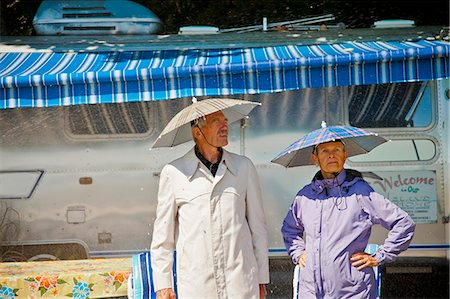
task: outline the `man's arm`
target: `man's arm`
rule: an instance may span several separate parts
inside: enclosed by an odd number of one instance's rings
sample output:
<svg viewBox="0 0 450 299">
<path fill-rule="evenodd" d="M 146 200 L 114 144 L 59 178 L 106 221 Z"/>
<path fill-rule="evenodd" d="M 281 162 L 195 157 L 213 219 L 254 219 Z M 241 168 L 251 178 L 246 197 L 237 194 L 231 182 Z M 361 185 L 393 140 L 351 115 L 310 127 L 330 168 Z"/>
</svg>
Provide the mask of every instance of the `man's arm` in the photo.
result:
<svg viewBox="0 0 450 299">
<path fill-rule="evenodd" d="M 173 277 L 172 270 L 174 259 L 175 239 L 175 227 L 177 211 L 175 199 L 173 194 L 172 187 L 170 180 L 170 171 L 171 165 L 167 165 L 163 169 L 160 176 L 157 211 L 153 229 L 153 234 L 151 248 L 151 257 L 154 286 L 156 291 L 164 289 L 173 289 Z"/>
<path fill-rule="evenodd" d="M 258 278 L 260 284 L 268 284 L 270 279 L 269 276 L 268 249 L 268 240 L 266 219 L 263 207 L 261 190 L 258 176 L 255 168 L 252 162 L 248 159 L 249 163 L 248 185 L 247 188 L 246 200 L 247 208 L 246 206 L 247 219 L 252 237 L 252 241 L 256 259 L 258 264 Z"/>
</svg>

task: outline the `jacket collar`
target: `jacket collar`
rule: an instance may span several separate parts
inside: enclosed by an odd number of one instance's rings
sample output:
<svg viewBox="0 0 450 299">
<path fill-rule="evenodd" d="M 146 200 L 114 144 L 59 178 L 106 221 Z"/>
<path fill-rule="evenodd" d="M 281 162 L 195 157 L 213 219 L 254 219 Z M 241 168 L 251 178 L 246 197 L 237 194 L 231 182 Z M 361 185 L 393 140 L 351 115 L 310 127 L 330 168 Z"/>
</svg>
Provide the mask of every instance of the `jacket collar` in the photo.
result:
<svg viewBox="0 0 450 299">
<path fill-rule="evenodd" d="M 325 179 L 322 174 L 320 170 L 316 173 L 313 179 L 312 184 L 312 188 L 314 192 L 318 194 L 322 193 L 326 189 L 331 189 L 335 187 L 341 186 L 345 189 L 347 189 L 352 185 L 356 183 L 357 181 L 362 180 L 362 176 L 360 172 L 352 169 L 343 169 L 335 178 L 331 179 Z"/>
<path fill-rule="evenodd" d="M 186 172 L 185 173 L 190 181 L 190 179 L 191 179 L 197 170 L 201 167 L 202 163 L 198 158 L 195 153 L 195 148 L 193 147 L 185 156 L 187 159 L 188 163 L 186 163 L 185 168 Z M 236 170 L 235 161 L 234 161 L 232 156 L 229 152 L 224 149 L 223 148 L 222 160 L 220 164 L 224 164 L 231 173 L 236 176 Z"/>
<path fill-rule="evenodd" d="M 235 176 L 237 175 L 236 165 L 235 161 L 232 156 L 228 151 L 224 150 L 223 149 L 223 153 L 222 160 L 230 172 Z"/>
</svg>

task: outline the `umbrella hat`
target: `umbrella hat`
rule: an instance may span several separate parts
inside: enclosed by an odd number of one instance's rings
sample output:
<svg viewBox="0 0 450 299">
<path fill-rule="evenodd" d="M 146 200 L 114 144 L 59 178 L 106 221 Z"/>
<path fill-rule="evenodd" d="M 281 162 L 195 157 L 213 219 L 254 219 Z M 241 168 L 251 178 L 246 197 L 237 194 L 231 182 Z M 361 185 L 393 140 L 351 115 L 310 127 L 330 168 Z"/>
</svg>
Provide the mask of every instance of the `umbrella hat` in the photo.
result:
<svg viewBox="0 0 450 299">
<path fill-rule="evenodd" d="M 185 142 L 192 140 L 191 127 L 191 121 L 204 117 L 215 112 L 222 111 L 230 124 L 246 117 L 257 106 L 261 103 L 235 99 L 219 98 L 215 98 L 199 101 L 194 97 L 192 100 L 192 104 L 178 112 L 170 121 L 163 130 L 152 146 L 152 148 L 161 147 L 172 147 Z"/>
<path fill-rule="evenodd" d="M 377 146 L 387 141 L 387 140 L 375 133 L 351 126 L 331 126 L 327 127 L 325 122 L 322 122 L 322 128 L 311 132 L 301 138 L 289 146 L 270 162 L 279 164 L 287 167 L 291 167 L 307 165 L 313 165 L 310 156 L 313 151 L 314 147 L 322 143 L 340 140 L 344 143 L 346 151 L 349 157 L 367 153 Z"/>
</svg>

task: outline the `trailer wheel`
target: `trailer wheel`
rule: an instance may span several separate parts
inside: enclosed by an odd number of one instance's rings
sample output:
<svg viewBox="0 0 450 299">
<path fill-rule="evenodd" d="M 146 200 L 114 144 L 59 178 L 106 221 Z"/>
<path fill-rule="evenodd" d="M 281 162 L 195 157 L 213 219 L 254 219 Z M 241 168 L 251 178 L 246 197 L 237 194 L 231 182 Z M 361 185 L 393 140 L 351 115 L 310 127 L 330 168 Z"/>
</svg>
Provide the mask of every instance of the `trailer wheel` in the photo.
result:
<svg viewBox="0 0 450 299">
<path fill-rule="evenodd" d="M 70 241 L 72 242 L 64 242 L 43 244 L 29 243 L 0 245 L 0 261 L 13 261 L 18 262 L 33 261 L 56 260 L 70 260 L 85 259 L 89 258 L 89 252 L 87 246 L 79 242 Z"/>
<path fill-rule="evenodd" d="M 50 254 L 38 254 L 28 259 L 28 261 L 53 261 L 58 260 L 60 259 L 55 256 Z"/>
</svg>

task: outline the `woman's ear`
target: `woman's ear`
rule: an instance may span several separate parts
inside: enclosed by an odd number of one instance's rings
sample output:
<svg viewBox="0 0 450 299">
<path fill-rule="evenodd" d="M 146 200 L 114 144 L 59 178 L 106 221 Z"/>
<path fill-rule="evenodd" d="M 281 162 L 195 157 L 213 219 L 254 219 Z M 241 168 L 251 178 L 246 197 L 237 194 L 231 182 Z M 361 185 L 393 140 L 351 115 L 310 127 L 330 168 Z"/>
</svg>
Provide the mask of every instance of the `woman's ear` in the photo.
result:
<svg viewBox="0 0 450 299">
<path fill-rule="evenodd" d="M 318 165 L 319 167 L 319 162 L 317 156 L 315 154 L 311 154 L 311 159 L 317 167 Z"/>
</svg>

